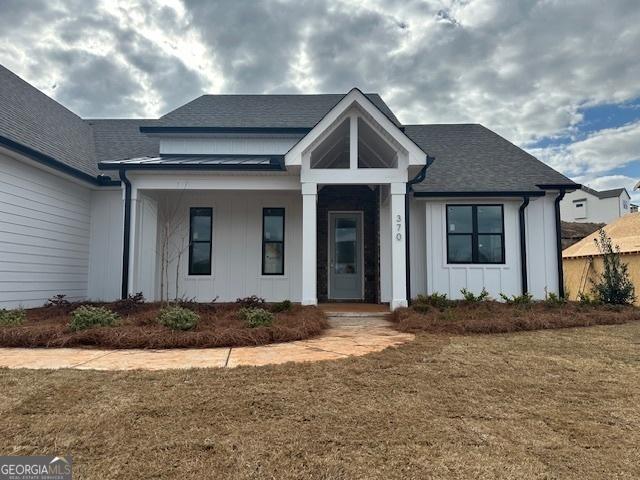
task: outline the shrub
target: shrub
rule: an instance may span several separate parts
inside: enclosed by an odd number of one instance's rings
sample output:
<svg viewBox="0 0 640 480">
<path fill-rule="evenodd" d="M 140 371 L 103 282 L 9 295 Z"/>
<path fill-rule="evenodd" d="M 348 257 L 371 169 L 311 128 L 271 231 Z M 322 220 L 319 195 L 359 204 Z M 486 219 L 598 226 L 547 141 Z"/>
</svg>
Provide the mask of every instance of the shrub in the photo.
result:
<svg viewBox="0 0 640 480">
<path fill-rule="evenodd" d="M 489 294 L 483 286 L 482 291 L 477 295 L 470 291 L 465 288 L 461 289 L 460 291 L 463 296 L 465 302 L 470 303 L 477 303 L 491 299 Z"/>
<path fill-rule="evenodd" d="M 265 299 L 257 296 L 253 295 L 248 297 L 242 298 L 238 298 L 235 303 L 242 308 L 262 308 L 265 304 Z"/>
<path fill-rule="evenodd" d="M 604 270 L 599 276 L 597 280 L 593 282 L 593 290 L 596 296 L 601 302 L 609 304 L 632 304 L 635 299 L 635 289 L 628 272 L 628 265 L 621 261 L 620 250 L 618 246 L 614 247 L 610 238 L 602 228 L 599 232 L 599 239 L 594 240 L 599 250 L 603 256 Z"/>
<path fill-rule="evenodd" d="M 588 306 L 597 305 L 601 303 L 598 299 L 585 292 L 580 292 L 578 295 L 578 300 L 580 304 Z"/>
<path fill-rule="evenodd" d="M 26 312 L 22 308 L 12 310 L 0 309 L 0 326 L 18 326 L 23 324 L 26 319 Z"/>
<path fill-rule="evenodd" d="M 176 330 L 190 330 L 196 327 L 199 320 L 199 315 L 195 312 L 186 308 L 177 305 L 162 309 L 157 318 L 159 323 L 164 326 Z"/>
<path fill-rule="evenodd" d="M 425 306 L 431 306 L 442 310 L 452 305 L 452 301 L 448 300 L 446 294 L 434 293 L 430 295 L 418 295 L 414 301 L 413 308 L 416 309 L 415 307 L 422 308 Z"/>
<path fill-rule="evenodd" d="M 239 315 L 242 320 L 246 321 L 249 327 L 252 328 L 263 326 L 268 326 L 272 324 L 274 317 L 272 313 L 262 308 L 240 308 Z"/>
<path fill-rule="evenodd" d="M 58 294 L 48 299 L 47 303 L 44 305 L 47 307 L 53 307 L 60 308 L 67 307 L 71 304 L 70 303 L 66 298 L 66 294 Z"/>
<path fill-rule="evenodd" d="M 283 300 L 282 302 L 278 302 L 272 305 L 271 310 L 274 313 L 278 313 L 288 311 L 290 311 L 292 307 L 292 302 L 289 300 Z"/>
<path fill-rule="evenodd" d="M 566 304 L 566 299 L 563 297 L 561 297 L 553 292 L 546 292 L 545 304 L 549 306 L 560 306 Z"/>
<path fill-rule="evenodd" d="M 527 293 L 520 295 L 513 295 L 510 297 L 500 292 L 501 299 L 508 304 L 512 305 L 527 306 L 532 304 L 533 294 Z"/>
<path fill-rule="evenodd" d="M 134 311 L 145 302 L 145 299 L 142 292 L 140 292 L 133 294 L 129 294 L 126 299 L 121 299 L 115 302 L 114 308 L 119 312 L 126 313 Z"/>
<path fill-rule="evenodd" d="M 68 325 L 71 330 L 78 331 L 94 327 L 113 326 L 119 318 L 117 314 L 104 307 L 82 306 L 72 312 L 72 318 Z"/>
</svg>

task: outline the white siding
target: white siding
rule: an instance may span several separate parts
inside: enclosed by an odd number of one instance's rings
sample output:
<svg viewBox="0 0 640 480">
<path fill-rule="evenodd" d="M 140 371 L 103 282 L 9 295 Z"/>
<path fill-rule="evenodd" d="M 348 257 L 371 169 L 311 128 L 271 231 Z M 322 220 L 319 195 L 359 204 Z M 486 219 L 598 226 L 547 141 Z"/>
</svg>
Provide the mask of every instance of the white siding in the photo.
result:
<svg viewBox="0 0 640 480">
<path fill-rule="evenodd" d="M 419 201 L 412 199 L 410 206 L 410 243 L 411 297 L 414 298 L 419 294 L 423 294 L 427 292 L 427 259 L 425 245 L 426 240 L 425 233 L 425 202 Z"/>
<path fill-rule="evenodd" d="M 299 137 L 289 137 L 285 136 L 276 138 L 254 137 L 230 137 L 196 138 L 163 138 L 160 142 L 160 153 L 165 154 L 214 154 L 283 155 L 298 141 Z"/>
<path fill-rule="evenodd" d="M 451 298 L 461 298 L 460 290 L 464 287 L 478 294 L 484 287 L 494 298 L 499 299 L 499 294 L 520 295 L 522 291 L 519 225 L 519 208 L 522 202 L 520 199 L 508 200 L 501 199 L 451 200 L 424 201 L 425 236 L 423 241 L 413 227 L 417 224 L 412 215 L 412 296 L 421 293 L 445 293 Z M 447 264 L 446 245 L 446 204 L 504 204 L 505 244 L 505 264 L 497 265 Z M 532 198 L 526 210 L 527 275 L 529 291 L 538 299 L 544 299 L 548 291 L 558 293 L 554 198 L 557 193 L 550 193 L 544 197 Z M 426 269 L 424 274 L 417 263 L 422 261 L 417 250 L 423 247 Z"/>
<path fill-rule="evenodd" d="M 142 292 L 145 298 L 149 301 L 155 300 L 156 294 L 155 288 L 156 284 L 157 251 L 156 249 L 157 243 L 158 213 L 156 200 L 146 195 L 140 195 L 136 204 L 137 211 L 136 218 L 136 230 L 138 233 L 134 246 L 135 264 L 133 275 L 133 292 Z"/>
<path fill-rule="evenodd" d="M 567 193 L 561 203 L 561 216 L 562 220 L 570 222 L 578 222 L 609 223 L 618 218 L 630 212 L 629 208 L 625 209 L 624 206 L 625 201 L 629 207 L 629 201 L 627 196 L 624 192 L 620 196 L 601 199 L 583 190 L 578 190 L 573 192 Z M 583 209 L 575 206 L 579 204 L 584 204 Z"/>
<path fill-rule="evenodd" d="M 66 294 L 69 299 L 81 299 L 87 296 L 89 252 L 91 195 L 88 188 L 7 156 L 0 154 L 0 308 L 41 306 L 47 299 L 56 294 Z"/>
<path fill-rule="evenodd" d="M 302 199 L 299 192 L 217 191 L 202 192 L 166 193 L 161 195 L 172 195 L 180 205 L 183 217 L 178 221 L 182 226 L 182 237 L 188 240 L 188 216 L 190 207 L 213 207 L 212 276 L 188 276 L 188 252 L 185 252 L 180 263 L 178 296 L 193 297 L 200 301 L 209 301 L 217 296 L 219 301 L 233 301 L 237 298 L 255 294 L 270 301 L 288 300 L 301 301 L 302 215 Z M 285 207 L 285 276 L 261 276 L 262 226 L 262 211 L 263 207 Z M 169 296 L 175 296 L 176 260 L 169 266 Z M 161 266 L 157 265 L 157 290 L 158 292 Z"/>
<path fill-rule="evenodd" d="M 124 224 L 122 190 L 102 190 L 92 192 L 91 211 L 91 231 L 88 291 L 88 297 L 93 300 L 111 301 L 120 298 L 121 288 L 123 231 Z"/>
<path fill-rule="evenodd" d="M 526 225 L 527 267 L 529 292 L 533 294 L 535 298 L 542 299 L 550 292 L 558 293 L 558 287 L 555 214 L 555 208 L 554 201 L 557 196 L 557 192 L 550 192 L 546 196 L 532 199 L 525 211 Z"/>
</svg>

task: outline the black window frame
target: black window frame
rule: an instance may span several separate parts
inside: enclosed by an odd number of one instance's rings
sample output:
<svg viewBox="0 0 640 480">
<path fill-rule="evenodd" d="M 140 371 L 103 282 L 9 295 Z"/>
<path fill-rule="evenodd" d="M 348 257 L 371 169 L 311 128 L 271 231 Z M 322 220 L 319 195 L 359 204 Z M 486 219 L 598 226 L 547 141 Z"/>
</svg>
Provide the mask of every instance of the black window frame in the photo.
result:
<svg viewBox="0 0 640 480">
<path fill-rule="evenodd" d="M 285 214 L 285 207 L 264 207 L 262 211 L 262 244 L 261 267 L 261 275 L 266 276 L 285 276 L 285 233 L 286 229 Z M 281 244 L 282 258 L 282 266 L 280 272 L 265 272 L 265 261 L 266 245 L 268 244 Z M 265 239 L 265 230 L 266 224 L 265 220 L 266 216 L 276 216 L 272 212 L 277 211 L 281 212 L 282 224 L 282 240 L 277 241 Z M 266 215 L 268 211 L 270 214 Z"/>
<path fill-rule="evenodd" d="M 504 210 L 504 204 L 445 204 L 446 223 L 445 227 L 446 235 L 446 246 L 447 264 L 501 265 L 506 264 L 505 237 Z M 500 261 L 493 262 L 479 261 L 478 235 L 500 235 L 501 239 L 501 257 Z M 463 233 L 449 232 L 449 207 L 472 207 L 472 226 L 471 233 Z M 491 232 L 480 232 L 478 229 L 477 207 L 500 207 L 501 215 L 501 233 Z M 450 259 L 449 240 L 450 236 L 470 236 L 472 237 L 472 242 L 471 249 L 472 257 L 471 261 L 455 261 Z"/>
<path fill-rule="evenodd" d="M 190 207 L 189 216 L 189 247 L 188 270 L 188 276 L 210 276 L 212 271 L 212 254 L 213 232 L 213 208 L 209 207 Z M 210 221 L 210 239 L 207 241 L 197 240 L 193 240 L 193 219 L 196 211 L 201 211 L 203 210 L 207 211 Z M 193 272 L 192 257 L 193 259 L 193 244 L 209 243 L 209 255 L 208 268 L 207 272 Z"/>
</svg>

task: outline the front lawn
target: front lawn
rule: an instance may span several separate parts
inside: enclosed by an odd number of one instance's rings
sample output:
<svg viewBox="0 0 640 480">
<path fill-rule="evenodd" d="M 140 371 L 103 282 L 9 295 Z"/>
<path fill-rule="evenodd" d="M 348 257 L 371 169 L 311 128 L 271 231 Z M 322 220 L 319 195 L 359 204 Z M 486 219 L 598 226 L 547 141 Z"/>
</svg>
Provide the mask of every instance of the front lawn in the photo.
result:
<svg viewBox="0 0 640 480">
<path fill-rule="evenodd" d="M 257 345 L 306 339 L 320 334 L 329 325 L 321 309 L 286 303 L 278 304 L 266 304 L 262 299 L 244 299 L 250 302 L 217 304 L 213 303 L 185 303 L 171 307 L 157 303 L 136 302 L 129 300 L 104 304 L 70 304 L 63 302 L 39 308 L 9 312 L 22 315 L 24 320 L 17 322 L 12 319 L 4 325 L 0 325 L 0 347 L 64 347 L 93 346 L 105 348 L 193 348 L 226 347 Z"/>
<path fill-rule="evenodd" d="M 359 358 L 307 364 L 180 371 L 128 372 L 0 370 L 0 413 L 2 420 L 1 453 L 15 455 L 72 454 L 76 478 L 119 478 L 349 479 L 498 478 L 529 479 L 640 478 L 640 321 L 622 325 L 490 335 L 418 334 L 415 342 Z"/>
</svg>

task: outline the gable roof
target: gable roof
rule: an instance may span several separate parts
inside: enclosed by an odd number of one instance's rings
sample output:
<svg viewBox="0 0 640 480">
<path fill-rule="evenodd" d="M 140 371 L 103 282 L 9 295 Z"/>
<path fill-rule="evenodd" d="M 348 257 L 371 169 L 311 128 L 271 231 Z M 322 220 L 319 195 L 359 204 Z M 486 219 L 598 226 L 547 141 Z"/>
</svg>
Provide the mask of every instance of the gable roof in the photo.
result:
<svg viewBox="0 0 640 480">
<path fill-rule="evenodd" d="M 34 154 L 49 158 L 50 162 L 58 162 L 90 176 L 95 177 L 98 173 L 96 159 L 94 153 L 93 135 L 91 127 L 78 116 L 4 67 L 0 64 L 0 144 L 19 151 L 17 147 L 25 147 Z"/>
<path fill-rule="evenodd" d="M 619 197 L 624 191 L 630 199 L 630 196 L 626 190 L 626 188 L 620 188 L 612 189 L 601 191 L 597 191 L 588 187 L 584 185 L 580 189 L 595 196 L 600 199 L 603 199 Z"/>
<path fill-rule="evenodd" d="M 346 94 L 298 94 L 288 95 L 276 94 L 274 95 L 204 95 L 162 116 L 156 126 L 169 127 L 184 127 L 247 128 L 312 129 Z M 402 125 L 379 95 L 375 93 L 369 93 L 364 95 L 373 103 L 397 126 Z"/>
<path fill-rule="evenodd" d="M 604 230 L 611 239 L 613 245 L 619 247 L 621 253 L 640 252 L 640 213 L 629 213 L 617 219 L 611 223 L 603 227 Z M 562 256 L 566 258 L 585 256 L 601 255 L 596 245 L 594 240 L 598 238 L 600 232 L 596 231 L 563 251 Z"/>
<path fill-rule="evenodd" d="M 406 125 L 404 129 L 406 135 L 414 141 L 435 160 L 427 171 L 425 180 L 413 186 L 413 190 L 418 194 L 428 194 L 464 192 L 542 192 L 538 185 L 562 185 L 579 187 L 580 186 L 531 155 L 492 131 L 479 124 L 433 124 L 431 125 Z"/>
</svg>

